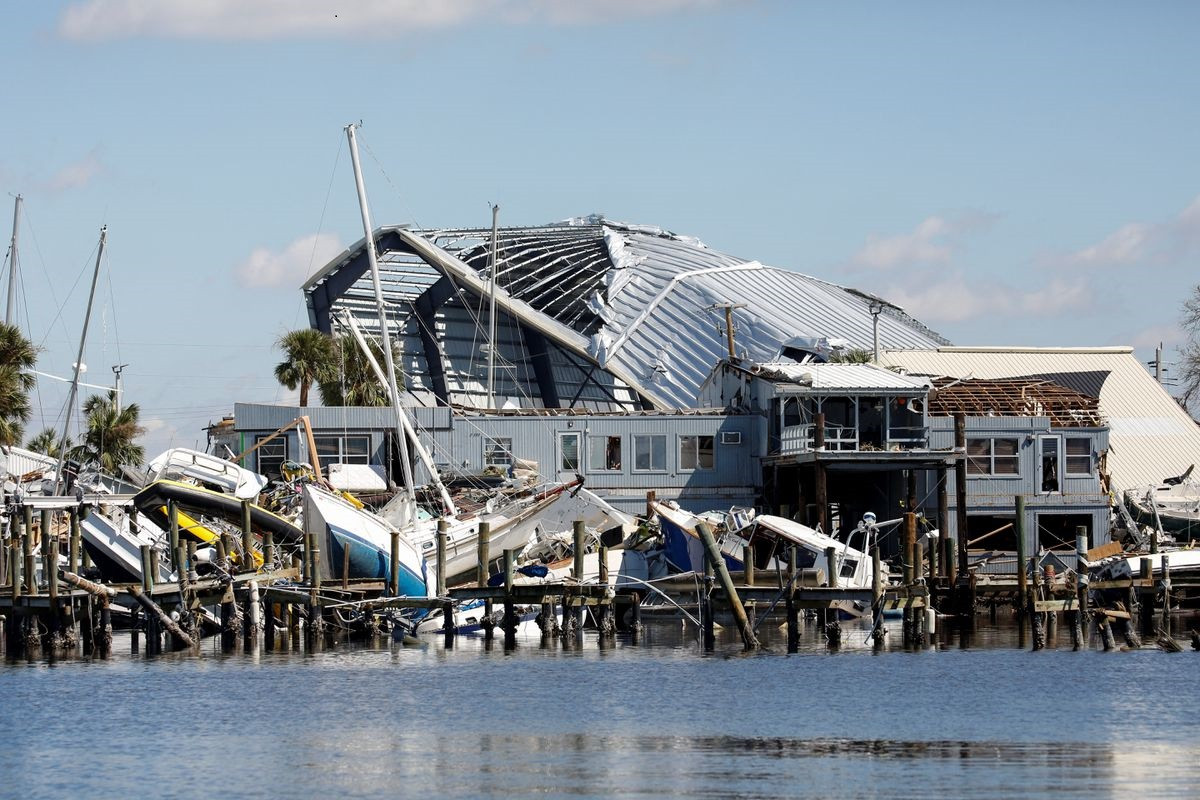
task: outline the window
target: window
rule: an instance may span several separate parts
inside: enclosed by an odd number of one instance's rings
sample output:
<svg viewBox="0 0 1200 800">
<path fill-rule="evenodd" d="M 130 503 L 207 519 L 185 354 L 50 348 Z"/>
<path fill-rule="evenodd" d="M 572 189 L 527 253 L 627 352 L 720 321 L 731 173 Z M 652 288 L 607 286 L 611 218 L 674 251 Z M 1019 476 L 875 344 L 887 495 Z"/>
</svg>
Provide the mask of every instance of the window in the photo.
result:
<svg viewBox="0 0 1200 800">
<path fill-rule="evenodd" d="M 1065 442 L 1065 449 L 1066 471 L 1067 475 L 1091 475 L 1093 471 L 1090 439 L 1083 437 L 1066 437 Z"/>
<path fill-rule="evenodd" d="M 588 443 L 588 458 L 590 471 L 611 471 L 622 470 L 621 436 L 590 436 Z"/>
<path fill-rule="evenodd" d="M 633 439 L 634 461 L 633 467 L 635 471 L 666 471 L 666 435 L 634 435 Z"/>
<path fill-rule="evenodd" d="M 559 470 L 565 472 L 576 471 L 580 470 L 580 453 L 581 433 L 560 433 L 559 438 Z"/>
<path fill-rule="evenodd" d="M 323 464 L 333 463 L 354 464 L 370 464 L 370 437 L 366 435 L 358 435 L 336 436 L 323 435 L 314 437 L 317 454 Z"/>
<path fill-rule="evenodd" d="M 1056 436 L 1041 436 L 1038 441 L 1039 447 L 1040 484 L 1042 493 L 1057 493 L 1061 491 L 1060 476 L 1060 439 Z"/>
<path fill-rule="evenodd" d="M 283 462 L 287 460 L 287 441 L 285 437 L 280 436 L 260 446 L 257 450 L 257 471 L 267 477 L 273 479 L 281 478 L 281 469 Z M 268 438 L 266 435 L 256 437 L 256 444 Z"/>
<path fill-rule="evenodd" d="M 1019 475 L 1018 439 L 1013 438 L 997 438 L 993 439 L 967 439 L 967 474 L 984 475 Z"/>
<path fill-rule="evenodd" d="M 684 435 L 679 437 L 679 467 L 680 471 L 705 470 L 712 470 L 714 465 L 714 437 L 710 435 Z"/>
<path fill-rule="evenodd" d="M 508 437 L 486 438 L 483 443 L 484 450 L 483 455 L 484 467 L 494 467 L 506 470 L 512 466 L 512 439 Z"/>
</svg>

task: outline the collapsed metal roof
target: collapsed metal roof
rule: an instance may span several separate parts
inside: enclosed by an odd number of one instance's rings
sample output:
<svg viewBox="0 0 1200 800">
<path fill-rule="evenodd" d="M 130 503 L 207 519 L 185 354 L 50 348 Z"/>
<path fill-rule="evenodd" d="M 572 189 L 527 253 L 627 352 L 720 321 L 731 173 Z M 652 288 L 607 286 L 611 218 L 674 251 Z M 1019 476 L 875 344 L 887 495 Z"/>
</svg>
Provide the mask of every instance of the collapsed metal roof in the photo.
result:
<svg viewBox="0 0 1200 800">
<path fill-rule="evenodd" d="M 630 225 L 592 216 L 547 226 L 502 228 L 497 232 L 499 321 L 496 347 L 504 362 L 498 395 L 514 407 L 683 408 L 695 405 L 700 385 L 727 350 L 722 306 L 732 304 L 737 355 L 759 362 L 772 361 L 786 342 L 800 336 L 846 339 L 850 347 L 870 349 L 873 333 L 872 301 L 881 302 L 877 333 L 882 347 L 925 348 L 947 344 L 946 340 L 886 301 L 812 277 L 717 252 L 696 239 L 649 226 Z M 409 369 L 409 388 L 431 392 L 439 401 L 481 406 L 487 403 L 478 358 L 484 337 L 491 229 L 480 228 L 424 230 L 385 226 L 375 231 L 384 295 L 394 310 Z M 303 285 L 313 326 L 330 332 L 338 312 L 352 312 L 368 330 L 378 329 L 363 239 L 333 260 Z"/>
</svg>

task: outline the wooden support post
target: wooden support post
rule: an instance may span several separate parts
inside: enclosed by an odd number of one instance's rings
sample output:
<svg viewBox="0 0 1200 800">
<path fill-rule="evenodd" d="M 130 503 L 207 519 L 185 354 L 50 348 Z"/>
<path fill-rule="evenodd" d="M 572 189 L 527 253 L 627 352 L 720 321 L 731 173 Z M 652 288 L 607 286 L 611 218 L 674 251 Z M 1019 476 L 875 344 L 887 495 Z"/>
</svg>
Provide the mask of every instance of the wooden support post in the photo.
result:
<svg viewBox="0 0 1200 800">
<path fill-rule="evenodd" d="M 251 504 L 249 500 L 243 500 L 241 504 L 241 546 L 242 552 L 239 565 L 242 572 L 256 572 L 253 554 L 254 546 L 251 513 Z"/>
<path fill-rule="evenodd" d="M 1016 540 L 1017 562 L 1017 609 L 1018 617 L 1023 617 L 1027 610 L 1028 596 L 1027 580 L 1028 552 L 1026 538 L 1025 513 L 1025 499 L 1023 495 L 1015 495 L 1015 512 L 1014 529 Z"/>
<path fill-rule="evenodd" d="M 477 535 L 477 586 L 481 588 L 487 588 L 490 571 L 490 545 L 491 531 L 489 522 L 484 521 L 479 523 Z M 493 603 L 491 599 L 484 599 L 484 612 L 481 622 L 486 640 L 490 641 L 493 635 Z"/>
<path fill-rule="evenodd" d="M 1028 566 L 1032 580 L 1032 589 L 1028 601 L 1028 611 L 1030 615 L 1033 637 L 1033 650 L 1037 651 L 1045 648 L 1045 632 L 1043 624 L 1042 614 L 1036 612 L 1036 603 L 1040 596 L 1040 570 L 1037 565 L 1037 557 L 1029 557 Z"/>
<path fill-rule="evenodd" d="M 158 655 L 161 651 L 161 619 L 140 599 L 141 595 L 135 591 L 135 587 L 131 587 L 131 591 L 146 611 L 146 654 L 150 656 Z M 154 588 L 154 567 L 155 554 L 154 549 L 148 545 L 140 546 L 143 576 L 141 588 L 145 594 L 146 601 L 150 602 L 149 594 Z"/>
<path fill-rule="evenodd" d="M 131 585 L 129 591 L 141 606 L 146 610 L 148 619 L 156 628 L 161 627 L 168 631 L 187 647 L 194 647 L 194 642 L 188 634 L 181 629 L 176 624 L 150 597 L 144 590 L 136 585 Z M 153 655 L 158 654 L 159 650 L 152 650 L 153 646 L 149 639 L 147 645 L 147 655 Z"/>
<path fill-rule="evenodd" d="M 9 554 L 10 564 L 9 573 L 13 611 L 9 623 L 15 625 L 17 621 L 17 616 L 15 612 L 17 601 L 21 598 L 24 578 L 23 573 L 23 565 L 22 544 L 24 537 L 21 524 L 18 518 L 15 514 L 10 521 L 11 528 Z"/>
<path fill-rule="evenodd" d="M 447 577 L 448 573 L 447 552 L 449 535 L 448 530 L 448 521 L 444 519 L 439 519 L 437 524 L 436 545 L 436 578 L 435 591 L 438 597 L 445 596 L 447 591 Z"/>
<path fill-rule="evenodd" d="M 479 588 L 484 588 L 488 585 L 490 556 L 489 550 L 490 546 L 490 522 L 484 521 L 479 523 L 477 539 L 477 560 L 476 583 Z"/>
<path fill-rule="evenodd" d="M 796 575 L 798 568 L 798 551 L 796 545 L 792 545 L 788 550 L 788 572 L 785 590 L 787 642 L 787 653 L 798 653 L 799 639 L 799 620 L 798 609 L 794 598 Z"/>
<path fill-rule="evenodd" d="M 743 547 L 743 577 L 744 585 L 748 587 L 754 587 L 756 578 L 755 572 L 754 555 L 752 546 L 748 544 Z"/>
<path fill-rule="evenodd" d="M 389 595 L 393 597 L 399 596 L 400 555 L 401 533 L 397 530 L 390 531 L 389 552 L 389 583 L 388 587 Z M 348 565 L 345 571 L 348 572 Z"/>
<path fill-rule="evenodd" d="M 937 468 L 936 489 L 936 499 L 938 507 L 938 515 L 937 522 L 940 534 L 939 547 L 943 547 L 942 542 L 950 540 L 949 532 L 950 528 L 949 516 L 948 483 L 947 467 L 943 464 Z M 949 563 L 943 558 L 940 571 L 930 571 L 936 577 L 949 577 Z"/>
<path fill-rule="evenodd" d="M 1164 552 L 1161 556 L 1163 598 L 1160 628 L 1162 635 L 1168 638 L 1172 638 L 1171 596 L 1172 590 L 1171 573 L 1168 554 Z"/>
<path fill-rule="evenodd" d="M 51 553 L 52 541 L 52 512 L 48 509 L 41 509 L 39 527 L 41 560 L 42 564 L 42 576 L 39 582 L 39 589 L 48 589 L 50 572 L 57 572 L 57 547 L 53 547 L 55 552 Z"/>
<path fill-rule="evenodd" d="M 353 548 L 352 542 L 347 539 L 343 543 L 343 549 L 341 569 L 341 581 L 342 589 L 345 590 L 349 588 L 349 578 L 351 555 Z M 391 583 L 391 573 L 389 573 L 389 590 Z"/>
<path fill-rule="evenodd" d="M 274 542 L 273 533 L 269 531 L 265 531 L 262 535 L 263 545 L 263 567 L 264 571 L 273 572 L 276 568 L 277 550 Z"/>
<path fill-rule="evenodd" d="M 873 644 L 876 649 L 881 648 L 884 642 L 885 632 L 882 622 L 883 618 L 883 609 L 884 587 L 882 574 L 881 556 L 879 546 L 875 544 L 871 546 L 872 569 L 872 602 Z"/>
<path fill-rule="evenodd" d="M 585 522 L 581 519 L 573 522 L 573 578 L 582 585 L 585 579 L 585 545 L 586 529 Z M 580 601 L 575 610 L 575 617 L 576 633 L 582 636 L 586 608 Z"/>
<path fill-rule="evenodd" d="M 828 516 L 827 469 L 823 461 L 818 460 L 814 462 L 815 478 L 816 523 L 821 532 L 830 535 Z"/>
<path fill-rule="evenodd" d="M 759 644 L 729 573 L 710 526 L 704 521 L 696 523 L 696 529 L 704 544 L 708 561 L 715 571 L 725 593 L 742 637 L 745 650 L 757 649 Z"/>
<path fill-rule="evenodd" d="M 1080 638 L 1082 646 L 1086 647 L 1088 642 L 1090 629 L 1090 618 L 1088 608 L 1090 594 L 1086 580 L 1086 576 L 1081 575 L 1078 580 L 1076 589 L 1077 593 L 1077 599 L 1078 613 L 1077 624 L 1080 629 Z"/>
<path fill-rule="evenodd" d="M 448 530 L 449 522 L 444 519 L 440 519 L 437 524 L 436 545 L 436 579 L 435 592 L 438 597 L 445 597 L 447 593 L 447 552 L 449 535 Z M 442 605 L 443 623 L 443 630 L 446 648 L 452 647 L 455 633 L 454 616 L 454 606 L 452 602 L 446 602 Z"/>
<path fill-rule="evenodd" d="M 22 510 L 24 523 L 23 550 L 25 581 L 25 593 L 29 595 L 37 594 L 38 590 L 36 575 L 36 565 L 34 557 L 34 543 L 33 510 L 31 506 L 24 506 Z"/>
<path fill-rule="evenodd" d="M 171 556 L 174 562 L 180 544 L 180 531 L 178 515 L 178 506 L 176 500 L 168 500 L 167 507 L 169 542 Z M 177 572 L 182 569 L 182 565 L 178 563 L 174 563 L 173 566 Z"/>
<path fill-rule="evenodd" d="M 917 504 L 916 471 L 912 468 L 905 470 L 906 484 L 906 491 L 905 508 L 906 512 L 917 513 Z"/>
<path fill-rule="evenodd" d="M 963 576 L 967 576 L 969 560 L 967 543 L 968 539 L 967 477 L 966 460 L 966 419 L 964 413 L 959 412 L 954 415 L 955 442 L 954 446 L 956 458 L 954 466 L 955 476 L 956 516 L 956 538 L 958 545 L 958 573 Z"/>
<path fill-rule="evenodd" d="M 310 538 L 311 554 L 310 558 L 312 579 L 310 585 L 309 617 L 308 621 L 309 639 L 309 648 L 320 647 L 324 631 L 324 624 L 322 606 L 320 595 L 321 583 L 320 540 L 318 535 L 314 533 Z"/>
<path fill-rule="evenodd" d="M 903 584 L 906 590 L 911 590 L 916 581 L 917 569 L 915 559 L 917 550 L 916 541 L 916 515 L 909 511 L 904 514 L 904 523 L 902 535 L 901 557 L 903 566 L 902 575 Z M 902 631 L 905 648 L 913 644 L 917 638 L 916 627 L 917 623 L 915 611 L 906 604 L 902 612 L 903 618 Z"/>
<path fill-rule="evenodd" d="M 504 613 L 502 621 L 502 627 L 505 634 L 507 647 L 515 638 L 517 622 L 512 596 L 515 576 L 515 557 L 518 550 L 509 548 L 503 551 L 504 567 Z"/>
<path fill-rule="evenodd" d="M 77 507 L 69 509 L 69 519 L 70 539 L 68 564 L 70 572 L 77 573 L 80 571 L 80 557 L 82 547 L 79 508 Z"/>
<path fill-rule="evenodd" d="M 1141 630 L 1143 634 L 1150 635 L 1154 633 L 1156 628 L 1155 610 L 1156 596 L 1155 591 L 1143 589 L 1139 601 Z M 1143 581 L 1152 581 L 1153 575 L 1152 566 L 1153 562 L 1151 558 L 1146 557 L 1139 560 L 1140 576 Z"/>
<path fill-rule="evenodd" d="M 1044 612 L 1044 619 L 1047 642 L 1051 647 L 1056 647 L 1056 641 L 1058 617 L 1057 612 Z M 1044 591 L 1042 595 L 1045 599 L 1054 599 L 1055 567 L 1047 564 L 1044 568 Z"/>
</svg>

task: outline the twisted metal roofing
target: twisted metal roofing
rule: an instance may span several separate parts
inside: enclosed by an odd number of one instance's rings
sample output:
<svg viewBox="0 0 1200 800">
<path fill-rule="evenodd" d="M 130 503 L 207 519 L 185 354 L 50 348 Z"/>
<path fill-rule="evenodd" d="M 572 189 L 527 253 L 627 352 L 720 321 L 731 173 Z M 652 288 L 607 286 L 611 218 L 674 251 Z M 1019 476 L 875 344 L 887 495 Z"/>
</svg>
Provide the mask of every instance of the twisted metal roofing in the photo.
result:
<svg viewBox="0 0 1200 800">
<path fill-rule="evenodd" d="M 659 408 L 686 408 L 696 404 L 699 387 L 727 350 L 722 305 L 734 304 L 735 346 L 737 353 L 759 363 L 774 360 L 784 343 L 798 336 L 841 338 L 856 348 L 870 349 L 873 341 L 872 295 L 788 270 L 768 266 L 712 250 L 696 239 L 653 228 L 588 217 L 548 226 L 498 229 L 498 301 L 505 313 L 535 325 L 559 346 L 586 358 L 617 377 Z M 391 227 L 376 231 L 385 296 L 393 303 L 409 304 L 447 274 L 459 288 L 475 294 L 482 292 L 490 259 L 490 228 L 415 230 Z M 332 261 L 304 285 L 314 325 L 328 329 L 328 313 L 345 307 L 362 316 L 368 329 L 372 294 L 363 258 L 364 239 Z M 946 340 L 893 305 L 880 300 L 879 337 L 882 348 L 928 348 L 946 344 Z M 331 291 L 341 270 L 356 272 Z"/>
<path fill-rule="evenodd" d="M 920 375 L 986 379 L 1019 378 L 1047 379 L 1098 399 L 1097 408 L 1110 425 L 1108 465 L 1114 490 L 1136 490 L 1159 484 L 1164 477 L 1181 474 L 1190 464 L 1200 465 L 1200 428 L 1136 358 L 1131 347 L 1085 348 L 1001 348 L 944 347 L 930 350 L 898 350 L 881 353 L 881 363 Z"/>
</svg>

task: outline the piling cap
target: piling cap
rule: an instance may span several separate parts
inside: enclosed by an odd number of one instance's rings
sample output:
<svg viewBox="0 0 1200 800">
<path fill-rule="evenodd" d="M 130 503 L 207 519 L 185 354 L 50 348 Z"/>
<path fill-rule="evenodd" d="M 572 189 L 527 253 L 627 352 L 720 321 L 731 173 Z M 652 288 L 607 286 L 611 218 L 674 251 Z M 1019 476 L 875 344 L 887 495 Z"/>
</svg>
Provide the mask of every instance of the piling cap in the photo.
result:
<svg viewBox="0 0 1200 800">
<path fill-rule="evenodd" d="M 876 524 L 876 516 L 874 512 L 867 511 L 863 516 L 863 522 L 868 525 Z"/>
</svg>

